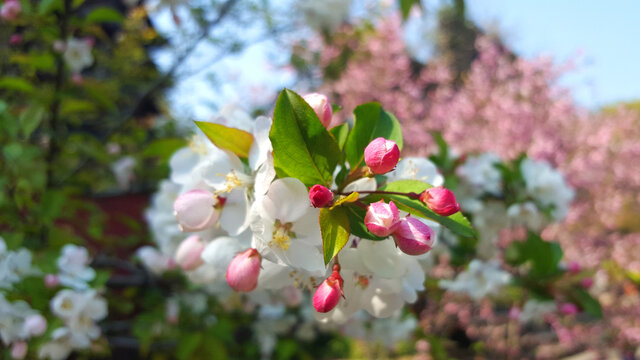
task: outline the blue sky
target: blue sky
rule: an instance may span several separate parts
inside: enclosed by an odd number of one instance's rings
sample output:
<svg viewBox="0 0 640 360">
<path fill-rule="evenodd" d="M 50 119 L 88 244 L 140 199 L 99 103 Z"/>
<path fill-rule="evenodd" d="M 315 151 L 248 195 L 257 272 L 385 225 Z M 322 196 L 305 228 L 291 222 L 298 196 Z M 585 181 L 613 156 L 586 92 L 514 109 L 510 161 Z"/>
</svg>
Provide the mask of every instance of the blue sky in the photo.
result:
<svg viewBox="0 0 640 360">
<path fill-rule="evenodd" d="M 549 55 L 557 61 L 563 61 L 582 53 L 578 68 L 563 80 L 564 84 L 571 87 L 578 102 L 591 108 L 596 108 L 614 102 L 640 99 L 640 0 L 619 0 L 615 1 L 593 0 L 468 0 L 467 8 L 469 16 L 484 28 L 496 28 L 512 48 L 525 57 L 532 57 L 543 54 Z"/>
</svg>

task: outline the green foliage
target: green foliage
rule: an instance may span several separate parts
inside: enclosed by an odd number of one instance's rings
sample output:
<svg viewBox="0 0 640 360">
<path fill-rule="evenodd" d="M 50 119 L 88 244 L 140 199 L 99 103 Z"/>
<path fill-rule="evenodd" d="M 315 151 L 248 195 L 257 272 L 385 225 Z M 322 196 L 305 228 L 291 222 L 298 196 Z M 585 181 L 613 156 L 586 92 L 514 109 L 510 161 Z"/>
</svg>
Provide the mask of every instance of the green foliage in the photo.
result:
<svg viewBox="0 0 640 360">
<path fill-rule="evenodd" d="M 324 127 L 311 107 L 297 94 L 290 90 L 285 89 L 280 95 L 276 104 L 270 136 L 273 147 L 274 164 L 277 174 L 280 178 L 289 177 L 296 177 L 309 187 L 318 184 L 328 186 L 332 183 L 333 172 L 341 157 L 339 148 L 334 138 Z"/>
<path fill-rule="evenodd" d="M 219 148 L 230 151 L 242 158 L 248 158 L 251 146 L 254 140 L 252 135 L 240 129 L 232 128 L 219 124 L 195 121 L 196 125 L 200 128 L 210 141 Z"/>
<path fill-rule="evenodd" d="M 559 244 L 555 242 L 549 242 L 545 241 L 538 235 L 532 232 L 528 232 L 527 238 L 525 242 L 513 242 L 505 252 L 505 260 L 512 265 L 521 265 L 528 262 L 532 265 L 531 275 L 537 278 L 545 278 L 558 275 L 561 271 L 558 266 L 563 256 L 563 252 Z"/>
<path fill-rule="evenodd" d="M 346 141 L 345 147 L 346 157 L 353 170 L 362 164 L 364 159 L 364 149 L 375 138 L 382 137 L 396 142 L 400 150 L 402 150 L 403 144 L 402 133 L 400 125 L 397 119 L 391 113 L 384 111 L 379 103 L 368 103 L 356 107 L 354 111 L 355 124 Z"/>
<path fill-rule="evenodd" d="M 349 218 L 348 220 L 346 210 L 342 207 L 339 206 L 331 209 L 323 208 L 320 211 L 319 220 L 323 244 L 324 261 L 326 265 L 332 260 L 347 243 L 351 232 Z"/>
</svg>

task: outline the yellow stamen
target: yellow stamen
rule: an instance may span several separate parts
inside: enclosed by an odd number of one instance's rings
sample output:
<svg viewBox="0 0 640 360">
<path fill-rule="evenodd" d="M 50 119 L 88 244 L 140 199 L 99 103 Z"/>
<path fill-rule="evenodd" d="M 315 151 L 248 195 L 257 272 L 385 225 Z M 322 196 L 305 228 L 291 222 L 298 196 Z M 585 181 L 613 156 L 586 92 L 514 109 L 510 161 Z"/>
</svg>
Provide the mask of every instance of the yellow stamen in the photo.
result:
<svg viewBox="0 0 640 360">
<path fill-rule="evenodd" d="M 273 238 L 273 243 L 279 246 L 284 250 L 288 250 L 290 246 L 291 240 L 289 236 L 289 232 L 285 228 L 281 227 L 279 227 L 274 231 Z"/>
</svg>

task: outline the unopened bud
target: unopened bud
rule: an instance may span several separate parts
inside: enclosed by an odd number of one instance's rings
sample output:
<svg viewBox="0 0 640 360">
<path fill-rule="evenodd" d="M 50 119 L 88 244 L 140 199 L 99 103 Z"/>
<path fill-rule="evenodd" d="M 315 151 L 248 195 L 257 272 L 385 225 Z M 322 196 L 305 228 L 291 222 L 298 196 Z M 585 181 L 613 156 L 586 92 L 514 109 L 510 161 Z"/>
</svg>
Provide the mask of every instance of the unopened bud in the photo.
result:
<svg viewBox="0 0 640 360">
<path fill-rule="evenodd" d="M 560 306 L 560 312 L 565 315 L 573 315 L 578 313 L 579 311 L 578 307 L 575 304 L 571 303 L 565 303 Z"/>
<path fill-rule="evenodd" d="M 204 241 L 198 235 L 192 235 L 183 240 L 177 249 L 175 256 L 175 261 L 183 270 L 188 271 L 193 270 L 200 266 L 203 262 L 201 255 L 205 247 Z"/>
<path fill-rule="evenodd" d="M 454 194 L 450 190 L 443 187 L 434 187 L 427 189 L 420 195 L 420 199 L 429 209 L 442 216 L 449 216 L 455 214 L 460 210 L 460 206 L 457 202 Z"/>
<path fill-rule="evenodd" d="M 592 286 L 593 286 L 594 281 L 593 280 L 591 277 L 587 277 L 583 279 L 582 279 L 580 283 L 583 288 L 588 289 Z"/>
<path fill-rule="evenodd" d="M 324 313 L 328 312 L 335 308 L 337 305 L 343 292 L 342 285 L 343 287 L 343 280 L 340 275 L 338 270 L 334 269 L 333 273 L 328 278 L 324 280 L 316 290 L 314 294 L 312 302 L 314 307 L 317 312 Z"/>
<path fill-rule="evenodd" d="M 3 5 L 0 11 L 0 16 L 3 20 L 8 21 L 12 21 L 18 17 L 22 10 L 21 3 L 17 0 L 7 0 Z"/>
<path fill-rule="evenodd" d="M 257 286 L 258 278 L 261 266 L 261 255 L 256 249 L 250 248 L 234 257 L 231 261 L 227 269 L 226 276 L 227 284 L 236 291 L 243 292 L 249 292 L 254 290 Z"/>
<path fill-rule="evenodd" d="M 23 37 L 23 35 L 21 34 L 13 34 L 10 36 L 9 43 L 12 46 L 16 46 L 22 43 Z"/>
<path fill-rule="evenodd" d="M 27 353 L 28 348 L 27 343 L 23 341 L 18 341 L 20 342 L 16 342 L 12 345 L 11 354 L 12 358 L 18 360 L 24 359 Z"/>
<path fill-rule="evenodd" d="M 328 99 L 325 95 L 317 93 L 311 93 L 302 97 L 310 106 L 314 111 L 325 128 L 329 129 L 331 124 L 333 112 L 331 105 Z"/>
<path fill-rule="evenodd" d="M 397 145 L 394 141 L 385 139 L 380 136 L 369 143 L 364 151 L 365 162 L 373 174 L 384 174 L 393 170 L 398 162 L 400 153 Z"/>
<path fill-rule="evenodd" d="M 381 201 L 370 204 L 364 219 L 367 229 L 373 234 L 380 237 L 386 237 L 392 234 L 398 227 L 400 223 L 399 212 L 395 204 L 391 200 L 388 204 L 384 203 L 384 200 L 379 200 Z"/>
<path fill-rule="evenodd" d="M 187 232 L 192 232 L 204 230 L 212 225 L 218 220 L 219 212 L 216 208 L 218 204 L 218 200 L 211 192 L 202 190 L 192 190 L 178 196 L 174 204 L 174 213 L 180 225 L 182 231 Z"/>
<path fill-rule="evenodd" d="M 42 335 L 46 331 L 47 325 L 47 321 L 42 315 L 38 314 L 28 316 L 25 320 L 23 327 L 24 326 L 25 331 L 31 335 L 36 336 Z"/>
<path fill-rule="evenodd" d="M 579 263 L 575 261 L 571 261 L 567 266 L 567 269 L 570 273 L 575 274 L 579 273 L 581 271 L 581 267 Z"/>
<path fill-rule="evenodd" d="M 44 279 L 45 285 L 48 288 L 52 288 L 57 287 L 60 283 L 59 277 L 57 275 L 53 274 L 47 274 Z"/>
<path fill-rule="evenodd" d="M 317 208 L 325 207 L 331 204 L 333 200 L 333 192 L 324 186 L 317 184 L 312 186 L 309 192 L 309 198 L 312 205 Z"/>
<path fill-rule="evenodd" d="M 428 225 L 417 219 L 409 216 L 409 217 L 402 219 L 397 229 L 393 235 L 396 244 L 401 251 L 409 255 L 421 255 L 431 250 L 434 242 L 434 232 Z"/>
</svg>

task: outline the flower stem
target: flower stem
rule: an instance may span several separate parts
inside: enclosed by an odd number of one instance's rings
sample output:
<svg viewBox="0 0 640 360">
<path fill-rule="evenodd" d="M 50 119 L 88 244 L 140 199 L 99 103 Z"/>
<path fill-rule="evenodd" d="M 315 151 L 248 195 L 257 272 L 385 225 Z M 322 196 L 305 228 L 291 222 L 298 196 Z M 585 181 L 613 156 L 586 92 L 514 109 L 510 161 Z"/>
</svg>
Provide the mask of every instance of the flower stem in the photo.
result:
<svg viewBox="0 0 640 360">
<path fill-rule="evenodd" d="M 406 196 L 412 199 L 419 199 L 420 195 L 414 192 L 407 192 L 409 193 L 399 192 L 386 191 L 376 190 L 365 190 L 361 191 L 354 191 L 361 194 L 382 194 L 395 195 Z M 347 193 L 336 193 L 339 195 L 349 195 L 354 192 L 349 192 Z"/>
</svg>

